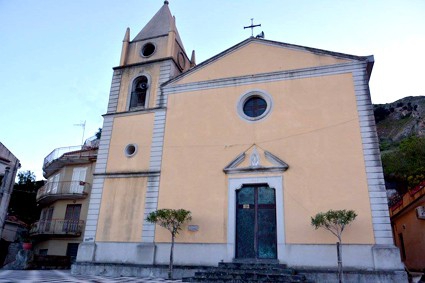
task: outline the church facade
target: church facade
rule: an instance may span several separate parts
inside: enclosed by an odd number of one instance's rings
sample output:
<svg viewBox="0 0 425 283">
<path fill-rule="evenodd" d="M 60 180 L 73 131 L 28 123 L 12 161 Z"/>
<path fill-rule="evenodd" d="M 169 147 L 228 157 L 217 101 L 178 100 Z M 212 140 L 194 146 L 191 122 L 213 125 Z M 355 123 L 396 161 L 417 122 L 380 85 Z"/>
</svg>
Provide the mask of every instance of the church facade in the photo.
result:
<svg viewBox="0 0 425 283">
<path fill-rule="evenodd" d="M 399 253 L 393 242 L 378 143 L 368 83 L 374 62 L 373 56 L 355 56 L 251 37 L 196 66 L 194 55 L 187 56 L 166 0 L 164 5 L 132 41 L 128 29 L 123 44 L 120 65 L 114 69 L 108 107 L 104 120 L 83 243 L 79 246 L 76 268 L 102 264 L 155 265 L 168 264 L 170 236 L 168 231 L 145 220 L 149 213 L 161 208 L 183 208 L 192 212 L 192 219 L 178 236 L 175 248 L 175 265 L 210 266 L 235 260 L 275 260 L 293 267 L 316 268 L 336 268 L 336 239 L 329 232 L 314 229 L 309 222 L 312 215 L 331 209 L 353 209 L 359 216 L 343 233 L 343 258 L 345 267 L 358 270 L 387 271 L 402 270 Z"/>
</svg>

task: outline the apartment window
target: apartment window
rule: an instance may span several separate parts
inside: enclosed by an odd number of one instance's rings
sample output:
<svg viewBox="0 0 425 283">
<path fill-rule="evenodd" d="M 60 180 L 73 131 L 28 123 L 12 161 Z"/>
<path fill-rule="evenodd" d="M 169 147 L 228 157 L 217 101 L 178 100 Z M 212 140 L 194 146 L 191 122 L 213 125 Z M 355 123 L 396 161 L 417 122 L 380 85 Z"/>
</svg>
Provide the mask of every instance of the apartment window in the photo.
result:
<svg viewBox="0 0 425 283">
<path fill-rule="evenodd" d="M 81 208 L 81 204 L 69 204 L 66 209 L 65 218 L 63 226 L 63 231 L 66 232 L 74 232 L 72 233 L 78 232 L 78 230 Z"/>
<path fill-rule="evenodd" d="M 70 189 L 70 193 L 76 193 L 80 194 L 83 193 L 84 190 L 84 186 L 86 178 L 87 167 L 75 167 L 73 170 L 72 179 Z"/>
</svg>

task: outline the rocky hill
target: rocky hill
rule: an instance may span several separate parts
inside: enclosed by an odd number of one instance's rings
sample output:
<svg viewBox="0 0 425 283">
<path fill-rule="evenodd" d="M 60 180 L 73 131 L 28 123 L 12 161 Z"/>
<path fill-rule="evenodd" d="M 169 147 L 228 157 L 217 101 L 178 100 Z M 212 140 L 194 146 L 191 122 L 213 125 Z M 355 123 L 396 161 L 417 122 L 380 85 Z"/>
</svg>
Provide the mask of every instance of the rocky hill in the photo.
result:
<svg viewBox="0 0 425 283">
<path fill-rule="evenodd" d="M 378 135 L 381 143 L 390 143 L 399 142 L 405 138 L 412 136 L 425 137 L 425 96 L 414 96 L 416 97 L 409 96 L 391 103 L 383 104 L 374 104 L 374 111 Z"/>
</svg>

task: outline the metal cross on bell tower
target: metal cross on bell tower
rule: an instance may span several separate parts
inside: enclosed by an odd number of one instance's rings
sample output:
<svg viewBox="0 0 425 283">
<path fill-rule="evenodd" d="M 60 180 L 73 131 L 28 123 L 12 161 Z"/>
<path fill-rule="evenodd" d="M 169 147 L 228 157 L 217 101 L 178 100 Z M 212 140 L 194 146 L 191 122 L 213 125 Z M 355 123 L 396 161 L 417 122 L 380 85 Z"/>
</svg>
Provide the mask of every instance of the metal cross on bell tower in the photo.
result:
<svg viewBox="0 0 425 283">
<path fill-rule="evenodd" d="M 261 27 L 261 24 L 254 25 L 253 22 L 253 20 L 255 19 L 251 18 L 251 25 L 249 26 L 245 26 L 244 29 L 251 28 L 251 37 L 253 37 L 253 29 L 256 27 Z"/>
</svg>

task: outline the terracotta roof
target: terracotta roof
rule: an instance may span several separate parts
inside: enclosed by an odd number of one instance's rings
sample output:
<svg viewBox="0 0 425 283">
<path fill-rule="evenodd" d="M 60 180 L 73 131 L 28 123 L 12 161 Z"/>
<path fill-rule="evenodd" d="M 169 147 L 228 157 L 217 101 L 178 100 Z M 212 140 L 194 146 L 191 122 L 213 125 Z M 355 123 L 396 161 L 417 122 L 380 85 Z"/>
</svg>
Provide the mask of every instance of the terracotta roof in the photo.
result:
<svg viewBox="0 0 425 283">
<path fill-rule="evenodd" d="M 27 227 L 27 224 L 24 222 L 20 220 L 15 216 L 11 215 L 9 215 L 6 217 L 6 221 L 12 223 L 26 227 Z"/>
</svg>

